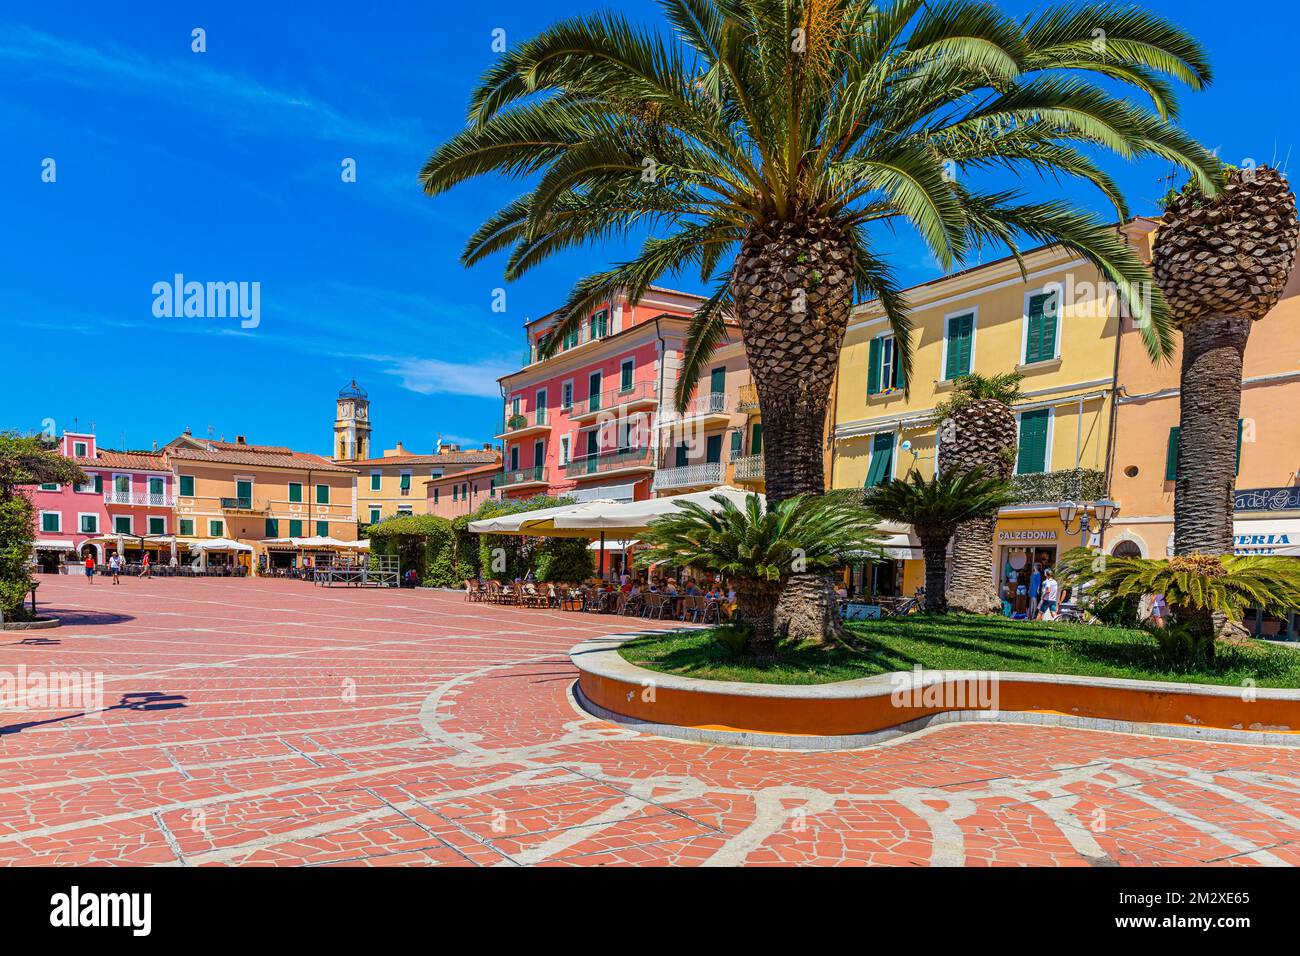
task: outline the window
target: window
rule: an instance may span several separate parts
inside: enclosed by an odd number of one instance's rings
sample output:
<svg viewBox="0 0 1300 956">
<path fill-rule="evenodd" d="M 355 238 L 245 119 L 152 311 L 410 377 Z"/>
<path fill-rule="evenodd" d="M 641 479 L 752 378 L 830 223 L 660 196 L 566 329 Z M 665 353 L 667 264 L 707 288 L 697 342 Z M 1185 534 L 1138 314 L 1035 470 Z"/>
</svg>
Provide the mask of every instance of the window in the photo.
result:
<svg viewBox="0 0 1300 956">
<path fill-rule="evenodd" d="M 463 499 L 468 500 L 469 495 L 468 492 L 468 482 L 464 482 L 461 486 L 461 493 Z"/>
<path fill-rule="evenodd" d="M 545 444 L 544 440 L 536 440 L 534 443 L 534 448 L 533 463 L 534 467 L 540 467 L 544 464 L 545 458 Z"/>
<path fill-rule="evenodd" d="M 512 417 L 521 414 L 521 397 L 517 395 L 512 398 L 511 411 Z"/>
<path fill-rule="evenodd" d="M 93 479 L 83 484 L 76 484 L 73 489 L 78 493 L 90 493 L 94 491 L 94 484 Z"/>
<path fill-rule="evenodd" d="M 56 483 L 48 483 L 40 485 L 40 491 L 46 491 L 57 492 L 61 486 Z"/>
<path fill-rule="evenodd" d="M 548 394 L 545 389 L 539 389 L 536 393 L 534 401 L 535 413 L 535 420 L 536 424 L 545 424 L 546 420 L 546 413 Z"/>
<path fill-rule="evenodd" d="M 1179 437 L 1180 429 L 1177 425 L 1170 429 L 1167 447 L 1165 477 L 1166 481 L 1177 481 L 1177 463 L 1179 447 Z M 1236 451 L 1236 473 L 1239 474 L 1240 470 L 1244 420 L 1239 418 L 1237 426 Z"/>
<path fill-rule="evenodd" d="M 567 465 L 570 461 L 570 456 L 571 436 L 566 435 L 561 437 L 560 444 L 560 465 Z"/>
<path fill-rule="evenodd" d="M 634 381 L 634 359 L 630 358 L 623 361 L 620 366 L 620 390 L 623 392 L 628 392 L 632 390 Z"/>
<path fill-rule="evenodd" d="M 400 475 L 399 489 L 403 493 L 409 493 L 411 485 L 411 472 L 407 471 L 403 471 Z"/>
<path fill-rule="evenodd" d="M 178 523 L 180 536 L 193 536 L 194 532 L 194 520 L 189 518 L 181 518 Z"/>
<path fill-rule="evenodd" d="M 753 455 L 761 454 L 763 449 L 763 428 L 761 423 L 754 423 L 752 426 L 750 452 Z"/>
<path fill-rule="evenodd" d="M 265 518 L 264 537 L 269 538 L 279 538 L 279 530 L 278 519 L 272 518 Z"/>
<path fill-rule="evenodd" d="M 379 523 L 381 519 L 381 508 L 377 506 L 371 506 L 369 510 L 369 523 L 374 524 Z M 435 504 L 436 502 L 436 492 L 435 494 Z"/>
<path fill-rule="evenodd" d="M 561 384 L 561 408 L 566 410 L 571 408 L 573 403 L 573 380 L 568 380 Z"/>
<path fill-rule="evenodd" d="M 884 432 L 873 435 L 870 464 L 864 487 L 871 487 L 881 485 L 892 477 L 893 455 L 895 436 L 894 432 Z"/>
<path fill-rule="evenodd" d="M 79 516 L 79 532 L 85 534 L 97 534 L 99 531 L 99 524 L 98 515 L 92 514 L 83 514 Z"/>
<path fill-rule="evenodd" d="M 453 482 L 452 489 L 452 494 L 453 492 L 452 501 L 459 501 L 459 485 L 454 483 Z"/>
<path fill-rule="evenodd" d="M 370 474 L 370 491 L 380 491 L 382 484 L 382 473 L 378 471 L 372 471 Z"/>
<path fill-rule="evenodd" d="M 725 367 L 718 367 L 711 370 L 710 375 L 710 393 L 717 394 L 725 391 L 725 385 L 726 371 Z"/>
<path fill-rule="evenodd" d="M 117 495 L 129 495 L 131 492 L 131 480 L 129 476 L 123 475 L 114 475 L 114 490 Z"/>
<path fill-rule="evenodd" d="M 93 476 L 93 486 L 96 494 L 103 494 L 103 475 L 98 473 Z"/>
<path fill-rule="evenodd" d="M 433 490 L 433 502 L 436 506 L 439 502 L 440 493 L 439 495 L 439 489 L 435 487 Z"/>
<path fill-rule="evenodd" d="M 301 503 L 303 500 L 303 485 L 299 482 L 288 482 L 288 500 L 292 503 Z"/>
<path fill-rule="evenodd" d="M 675 467 L 686 467 L 688 463 L 689 451 L 688 446 L 686 442 L 681 442 L 676 446 L 675 453 Z"/>
<path fill-rule="evenodd" d="M 224 533 L 224 521 L 211 518 L 208 523 L 209 536 L 214 537 L 221 537 Z"/>
<path fill-rule="evenodd" d="M 898 360 L 895 338 L 891 335 L 874 337 L 869 345 L 867 395 L 886 393 L 905 387 L 906 383 L 904 372 Z"/>
<path fill-rule="evenodd" d="M 1021 413 L 1019 421 L 1018 450 L 1016 469 L 1017 474 L 1041 473 L 1047 471 L 1048 457 L 1048 444 L 1051 409 L 1038 409 Z"/>
<path fill-rule="evenodd" d="M 190 475 L 181 475 L 179 478 L 179 494 L 184 497 L 194 497 L 194 477 Z"/>
<path fill-rule="evenodd" d="M 303 536 L 303 523 L 301 519 L 289 519 L 289 536 L 297 538 Z"/>
<path fill-rule="evenodd" d="M 74 457 L 79 458 L 85 458 L 88 454 L 88 445 L 86 442 L 78 441 L 74 443 Z"/>
<path fill-rule="evenodd" d="M 595 411 L 600 409 L 601 405 L 601 391 L 603 379 L 601 372 L 590 373 L 589 380 L 589 390 L 588 388 L 589 400 L 588 411 Z"/>
<path fill-rule="evenodd" d="M 714 434 L 706 437 L 706 452 L 705 461 L 708 463 L 719 463 L 721 460 L 722 444 L 722 434 Z"/>
<path fill-rule="evenodd" d="M 1056 354 L 1058 315 L 1058 298 L 1056 292 L 1045 292 L 1030 296 L 1027 309 L 1024 365 L 1054 359 Z"/>
<path fill-rule="evenodd" d="M 148 534 L 153 535 L 161 535 L 166 534 L 166 521 L 165 517 L 157 516 L 149 516 L 147 520 L 148 524 Z"/>
<path fill-rule="evenodd" d="M 238 507 L 245 509 L 252 509 L 253 485 L 252 479 L 242 479 L 235 482 L 237 503 Z"/>
<path fill-rule="evenodd" d="M 593 315 L 590 320 L 590 338 L 594 340 L 606 336 L 608 329 L 608 310 L 600 310 Z"/>
<path fill-rule="evenodd" d="M 734 459 L 741 456 L 743 444 L 743 432 L 739 429 L 731 431 L 730 442 L 730 457 Z"/>
<path fill-rule="evenodd" d="M 396 515 L 399 517 L 411 517 L 413 513 L 412 506 L 408 505 L 400 505 L 397 510 Z M 321 525 L 323 522 L 317 524 Z"/>
<path fill-rule="evenodd" d="M 327 537 L 329 533 L 329 522 L 324 520 L 315 521 L 316 535 L 320 537 Z"/>
<path fill-rule="evenodd" d="M 321 504 L 330 504 L 330 487 L 326 484 L 316 484 L 316 503 Z"/>
<path fill-rule="evenodd" d="M 516 471 L 519 469 L 519 445 L 513 445 L 510 449 L 510 471 Z"/>
<path fill-rule="evenodd" d="M 972 352 L 975 317 L 974 312 L 965 314 L 949 317 L 946 326 L 944 379 L 950 381 L 971 372 L 972 362 Z"/>
<path fill-rule="evenodd" d="M 42 532 L 52 532 L 56 533 L 61 531 L 61 512 L 41 512 L 41 528 Z"/>
<path fill-rule="evenodd" d="M 132 517 L 128 515 L 114 515 L 113 520 L 114 532 L 117 533 L 129 534 L 133 533 Z"/>
</svg>

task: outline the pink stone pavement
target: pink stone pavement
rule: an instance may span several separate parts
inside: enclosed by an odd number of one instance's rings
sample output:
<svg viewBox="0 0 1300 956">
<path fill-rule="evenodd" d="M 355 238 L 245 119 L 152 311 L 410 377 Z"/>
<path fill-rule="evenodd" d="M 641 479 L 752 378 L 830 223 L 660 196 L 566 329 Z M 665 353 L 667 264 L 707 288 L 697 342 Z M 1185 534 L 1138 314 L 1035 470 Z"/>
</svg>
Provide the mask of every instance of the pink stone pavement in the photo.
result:
<svg viewBox="0 0 1300 956">
<path fill-rule="evenodd" d="M 453 593 L 324 589 L 293 581 L 131 579 L 122 585 L 45 576 L 39 593 L 66 626 L 45 632 L 3 632 L 0 669 L 102 672 L 106 712 L 0 710 L 0 861 L 13 864 L 349 865 L 870 864 L 915 865 L 1293 865 L 1300 862 L 1300 751 L 1013 725 L 970 724 L 943 727 L 866 751 L 805 753 L 706 746 L 641 735 L 574 711 L 567 694 L 575 675 L 565 652 L 584 638 L 629 629 L 629 620 L 468 604 Z"/>
</svg>

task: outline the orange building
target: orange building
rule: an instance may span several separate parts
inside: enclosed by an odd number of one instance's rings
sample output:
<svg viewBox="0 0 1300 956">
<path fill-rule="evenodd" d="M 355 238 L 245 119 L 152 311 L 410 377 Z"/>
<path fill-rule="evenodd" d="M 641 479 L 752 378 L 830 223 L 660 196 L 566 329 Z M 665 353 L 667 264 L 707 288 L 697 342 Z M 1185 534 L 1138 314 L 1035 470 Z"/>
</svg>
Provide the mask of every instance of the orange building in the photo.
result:
<svg viewBox="0 0 1300 956">
<path fill-rule="evenodd" d="M 497 497 L 495 479 L 501 471 L 499 460 L 492 464 L 468 468 L 430 479 L 424 483 L 426 496 L 424 513 L 452 519 L 473 513 L 486 500 Z"/>
</svg>

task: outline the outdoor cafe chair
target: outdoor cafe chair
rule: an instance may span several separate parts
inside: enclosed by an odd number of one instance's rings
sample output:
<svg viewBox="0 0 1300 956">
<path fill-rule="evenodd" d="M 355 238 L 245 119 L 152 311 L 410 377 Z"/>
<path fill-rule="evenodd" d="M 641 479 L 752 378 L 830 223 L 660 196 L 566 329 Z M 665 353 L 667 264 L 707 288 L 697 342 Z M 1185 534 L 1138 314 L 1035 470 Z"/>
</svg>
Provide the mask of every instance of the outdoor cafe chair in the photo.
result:
<svg viewBox="0 0 1300 956">
<path fill-rule="evenodd" d="M 620 612 L 627 616 L 635 615 L 640 613 L 644 605 L 644 596 L 639 593 L 634 594 L 629 594 Z"/>
<path fill-rule="evenodd" d="M 665 613 L 669 611 L 671 599 L 669 595 L 658 593 L 646 595 L 643 613 L 644 617 L 662 619 Z"/>
</svg>

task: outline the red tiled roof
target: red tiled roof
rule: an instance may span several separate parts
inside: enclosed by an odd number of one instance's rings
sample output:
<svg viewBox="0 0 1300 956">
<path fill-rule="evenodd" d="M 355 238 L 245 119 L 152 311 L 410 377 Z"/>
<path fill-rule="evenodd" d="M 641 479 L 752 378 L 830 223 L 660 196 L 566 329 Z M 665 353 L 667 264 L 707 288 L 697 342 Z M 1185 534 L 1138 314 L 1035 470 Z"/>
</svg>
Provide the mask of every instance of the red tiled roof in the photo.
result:
<svg viewBox="0 0 1300 956">
<path fill-rule="evenodd" d="M 458 464 L 500 463 L 502 453 L 493 449 L 478 449 L 468 451 L 444 452 L 440 454 L 416 455 L 398 455 L 354 461 L 349 463 L 352 467 L 394 466 Z"/>
<path fill-rule="evenodd" d="M 321 456 L 273 446 L 254 446 L 214 442 L 207 448 L 192 448 L 184 446 L 170 446 L 166 454 L 169 458 L 241 465 L 269 467 L 355 474 L 355 469 L 337 464 Z"/>
<path fill-rule="evenodd" d="M 426 480 L 423 484 L 428 485 L 440 482 L 456 482 L 467 477 L 475 477 L 490 474 L 495 474 L 501 471 L 502 463 L 498 461 L 489 465 L 448 474 L 440 477 Z"/>
<path fill-rule="evenodd" d="M 161 453 L 141 452 L 123 452 L 100 449 L 95 459 L 76 459 L 86 463 L 85 467 L 101 466 L 139 470 L 169 471 L 170 469 L 165 458 Z"/>
</svg>

